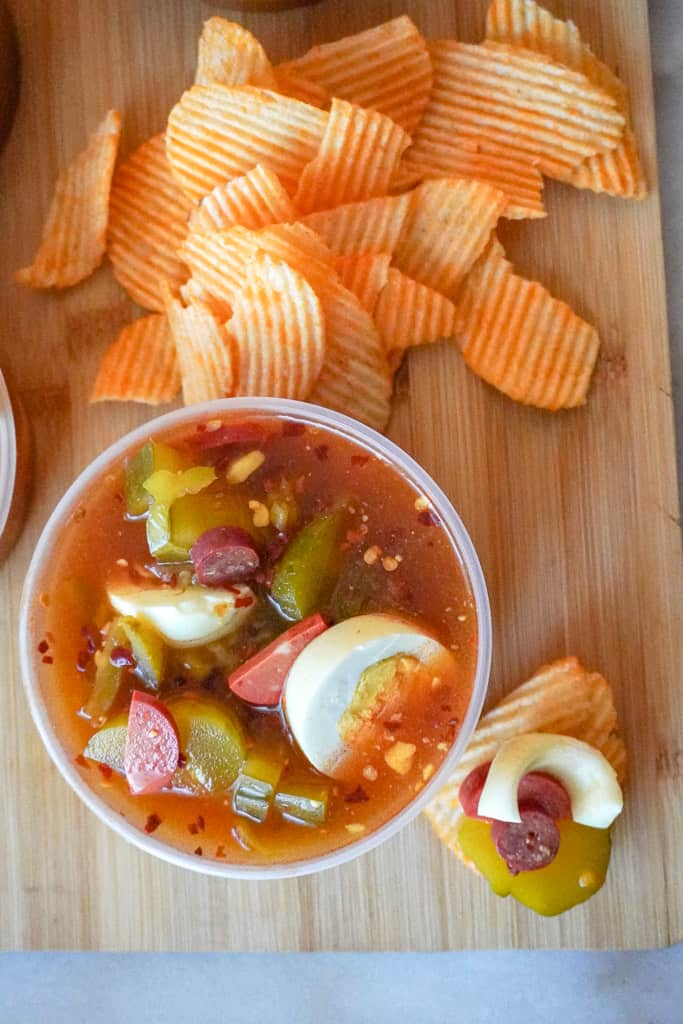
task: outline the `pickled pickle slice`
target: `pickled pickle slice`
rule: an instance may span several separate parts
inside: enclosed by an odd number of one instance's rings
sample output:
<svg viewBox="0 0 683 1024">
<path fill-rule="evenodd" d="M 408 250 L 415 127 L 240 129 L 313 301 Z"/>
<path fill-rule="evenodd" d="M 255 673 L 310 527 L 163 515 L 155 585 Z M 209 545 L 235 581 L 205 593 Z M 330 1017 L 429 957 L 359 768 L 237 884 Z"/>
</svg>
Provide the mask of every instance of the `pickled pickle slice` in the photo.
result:
<svg viewBox="0 0 683 1024">
<path fill-rule="evenodd" d="M 170 540 L 174 547 L 183 553 L 183 557 L 188 558 L 190 549 L 201 535 L 210 529 L 222 526 L 241 527 L 257 541 L 263 532 L 254 527 L 246 496 L 235 493 L 201 493 L 181 497 L 174 502 L 170 512 Z"/>
<path fill-rule="evenodd" d="M 598 891 L 604 883 L 609 863 L 611 843 L 609 829 L 597 829 L 578 824 L 570 819 L 559 821 L 560 843 L 557 855 L 546 867 L 511 875 L 502 857 L 498 854 L 491 836 L 491 823 L 482 820 L 465 818 L 458 834 L 458 841 L 465 856 L 471 859 L 497 895 L 502 896 L 512 895 L 519 902 L 543 916 L 555 916 L 588 899 Z"/>
<path fill-rule="evenodd" d="M 178 451 L 161 442 L 150 440 L 126 463 L 124 487 L 128 515 L 136 516 L 143 515 L 148 509 L 151 499 L 143 484 L 155 471 L 163 469 L 177 472 L 187 467 L 187 462 Z"/>
<path fill-rule="evenodd" d="M 109 766 L 113 770 L 121 774 L 125 773 L 124 764 L 128 718 L 128 712 L 124 711 L 114 717 L 91 737 L 83 753 L 85 757 Z"/>
<path fill-rule="evenodd" d="M 329 794 L 329 787 L 323 784 L 287 782 L 283 789 L 277 792 L 275 796 L 275 806 L 286 819 L 299 824 L 314 826 L 323 824 L 326 817 Z"/>
<path fill-rule="evenodd" d="M 210 485 L 216 478 L 214 467 L 196 466 L 179 472 L 163 469 L 155 471 L 142 485 L 152 498 L 147 517 L 146 528 L 148 546 L 151 554 L 160 560 L 171 561 L 179 561 L 188 557 L 188 552 L 181 548 L 172 540 L 170 515 L 173 504 L 178 500 L 188 495 L 196 495 Z"/>
<path fill-rule="evenodd" d="M 335 586 L 342 566 L 342 553 L 340 547 L 341 532 L 346 518 L 346 511 L 343 506 L 328 513 L 315 517 L 294 537 L 276 567 L 272 587 L 272 595 L 283 615 L 292 620 L 297 621 L 317 611 Z"/>
<path fill-rule="evenodd" d="M 161 684 L 164 672 L 166 651 L 162 638 L 153 628 L 134 619 L 124 618 L 121 622 L 121 628 L 126 637 L 136 662 L 138 673 L 147 685 L 156 690 Z"/>
<path fill-rule="evenodd" d="M 127 636 L 122 627 L 122 620 L 118 618 L 113 620 L 109 633 L 102 649 L 95 654 L 96 671 L 91 693 L 83 709 L 83 713 L 96 725 L 101 724 L 105 720 L 117 697 L 120 689 L 123 677 L 123 667 L 112 664 L 111 656 L 116 647 L 127 647 Z"/>
<path fill-rule="evenodd" d="M 228 791 L 239 774 L 245 759 L 245 743 L 242 727 L 236 714 L 228 707 L 209 697 L 191 693 L 187 693 L 168 701 L 168 707 L 174 717 L 179 735 L 182 764 L 175 773 L 171 787 L 198 795 Z"/>
</svg>

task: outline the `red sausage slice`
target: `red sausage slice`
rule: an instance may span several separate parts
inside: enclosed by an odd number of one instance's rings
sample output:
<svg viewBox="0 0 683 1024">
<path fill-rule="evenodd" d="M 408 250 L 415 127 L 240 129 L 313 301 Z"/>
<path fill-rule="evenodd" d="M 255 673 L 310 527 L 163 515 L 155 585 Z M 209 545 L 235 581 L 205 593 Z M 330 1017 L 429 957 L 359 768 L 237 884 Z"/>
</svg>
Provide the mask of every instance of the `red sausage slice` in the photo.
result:
<svg viewBox="0 0 683 1024">
<path fill-rule="evenodd" d="M 559 848 L 560 838 L 558 827 L 552 818 L 531 806 L 520 809 L 522 819 L 521 823 L 515 823 L 494 821 L 491 827 L 491 835 L 497 850 L 513 876 L 522 871 L 532 871 L 546 866 L 553 861 Z"/>
<path fill-rule="evenodd" d="M 244 581 L 254 576 L 260 565 L 260 557 L 249 534 L 243 528 L 226 526 L 209 529 L 202 534 L 190 549 L 190 554 L 199 582 L 206 586 L 220 586 L 224 584 Z"/>
<path fill-rule="evenodd" d="M 217 448 L 234 444 L 251 444 L 258 447 L 263 443 L 266 437 L 266 429 L 257 423 L 242 423 L 224 424 L 215 430 L 204 430 L 196 435 L 195 441 L 198 446 L 205 450 Z"/>
<path fill-rule="evenodd" d="M 249 703 L 262 706 L 274 706 L 278 703 L 288 673 L 297 656 L 315 637 L 327 629 L 328 625 L 320 614 L 316 613 L 292 627 L 231 673 L 228 679 L 228 684 L 233 693 Z"/>
<path fill-rule="evenodd" d="M 571 802 L 565 787 L 555 777 L 539 772 L 530 772 L 523 777 L 518 788 L 518 804 L 520 808 L 524 805 L 531 809 L 532 806 L 554 820 L 571 818 Z M 459 799 L 464 812 L 468 817 L 479 818 L 478 809 L 479 800 L 488 774 L 490 762 L 486 762 L 473 769 L 463 781 L 459 791 Z"/>
<path fill-rule="evenodd" d="M 129 713 L 124 761 L 124 769 L 131 793 L 137 795 L 157 792 L 169 783 L 178 765 L 179 757 L 179 739 L 175 721 L 166 707 L 153 696 L 137 690 L 133 691 Z"/>
</svg>

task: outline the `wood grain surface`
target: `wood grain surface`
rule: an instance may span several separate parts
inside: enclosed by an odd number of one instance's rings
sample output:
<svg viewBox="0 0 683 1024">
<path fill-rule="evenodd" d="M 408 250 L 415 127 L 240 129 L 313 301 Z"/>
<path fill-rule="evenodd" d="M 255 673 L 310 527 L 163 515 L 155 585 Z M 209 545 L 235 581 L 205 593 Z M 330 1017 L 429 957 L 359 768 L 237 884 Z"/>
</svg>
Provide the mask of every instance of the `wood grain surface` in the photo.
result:
<svg viewBox="0 0 683 1024">
<path fill-rule="evenodd" d="M 367 857 L 316 877 L 268 883 L 223 882 L 176 869 L 134 849 L 97 822 L 56 773 L 32 725 L 21 687 L 14 640 L 20 589 L 35 540 L 64 488 L 97 452 L 152 413 L 133 406 L 87 406 L 98 360 L 119 327 L 137 314 L 106 268 L 64 295 L 31 293 L 14 286 L 11 273 L 34 255 L 56 174 L 112 105 L 124 115 L 123 154 L 164 126 L 166 112 L 192 78 L 199 26 L 217 8 L 194 0 L 13 0 L 23 57 L 23 87 L 16 123 L 0 164 L 0 356 L 29 412 L 36 440 L 35 495 L 22 538 L 0 576 L 0 758 L 0 946 L 4 949 L 215 950 L 437 950 L 467 947 L 650 947 L 683 939 L 683 726 L 681 562 L 646 0 L 548 0 L 555 12 L 572 15 L 598 53 L 620 70 L 631 89 L 635 123 L 652 187 L 648 200 L 634 204 L 547 184 L 548 220 L 505 225 L 504 238 L 520 270 L 537 277 L 599 327 L 603 342 L 600 364 L 587 408 L 554 416 L 517 406 L 473 377 L 455 352 L 444 347 L 414 353 L 400 377 L 391 434 L 443 484 L 469 527 L 489 582 L 495 631 L 492 701 L 551 658 L 572 652 L 612 680 L 632 757 L 632 775 L 606 887 L 595 899 L 555 920 L 540 919 L 510 900 L 498 900 L 443 849 L 422 819 Z M 261 37 L 274 61 L 406 11 L 428 36 L 482 37 L 486 0 L 325 0 L 319 5 L 286 13 L 239 16 Z"/>
</svg>

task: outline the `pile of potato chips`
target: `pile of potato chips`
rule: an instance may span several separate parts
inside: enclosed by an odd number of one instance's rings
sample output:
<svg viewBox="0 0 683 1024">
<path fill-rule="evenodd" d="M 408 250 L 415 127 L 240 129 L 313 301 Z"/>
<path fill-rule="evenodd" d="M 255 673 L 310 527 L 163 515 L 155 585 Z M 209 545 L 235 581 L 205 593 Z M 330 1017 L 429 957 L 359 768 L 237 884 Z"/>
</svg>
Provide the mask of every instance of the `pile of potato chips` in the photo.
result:
<svg viewBox="0 0 683 1024">
<path fill-rule="evenodd" d="M 560 21 L 531 0 L 492 0 L 484 43 L 473 45 L 447 39 L 428 43 L 406 15 L 273 67 L 259 42 L 242 27 L 215 16 L 205 24 L 199 44 L 196 82 L 171 110 L 165 132 L 146 141 L 114 170 L 121 120 L 112 110 L 79 156 L 60 177 L 39 252 L 32 266 L 17 273 L 20 283 L 33 287 L 67 287 L 91 274 L 107 251 L 119 283 L 149 314 L 126 326 L 104 356 L 92 400 L 172 401 L 181 387 L 186 405 L 231 395 L 268 395 L 315 401 L 383 429 L 389 417 L 394 373 L 408 347 L 443 340 L 457 345 L 471 370 L 515 400 L 551 410 L 584 403 L 599 348 L 598 332 L 539 284 L 516 275 L 495 232 L 498 219 L 543 218 L 543 175 L 624 198 L 646 193 L 624 85 L 589 49 L 572 23 Z"/>
</svg>

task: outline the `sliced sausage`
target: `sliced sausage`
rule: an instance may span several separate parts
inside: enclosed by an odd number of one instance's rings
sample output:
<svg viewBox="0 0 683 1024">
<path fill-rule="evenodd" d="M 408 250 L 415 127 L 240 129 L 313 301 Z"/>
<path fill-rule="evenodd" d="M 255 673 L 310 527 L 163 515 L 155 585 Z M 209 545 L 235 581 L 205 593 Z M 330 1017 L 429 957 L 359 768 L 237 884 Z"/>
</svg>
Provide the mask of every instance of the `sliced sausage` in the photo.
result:
<svg viewBox="0 0 683 1024">
<path fill-rule="evenodd" d="M 571 802 L 566 789 L 557 779 L 545 773 L 532 772 L 526 774 L 521 781 L 518 790 L 518 805 L 532 806 L 554 820 L 571 818 Z M 491 762 L 486 762 L 473 769 L 463 781 L 459 790 L 459 799 L 464 812 L 468 817 L 479 818 L 478 809 L 479 800 L 486 780 Z"/>
<path fill-rule="evenodd" d="M 133 691 L 129 713 L 124 760 L 124 769 L 131 793 L 137 795 L 157 792 L 170 782 L 179 762 L 179 739 L 176 724 L 169 710 L 157 698 L 137 690 Z"/>
<path fill-rule="evenodd" d="M 481 764 L 471 771 L 462 782 L 457 795 L 466 816 L 472 818 L 478 818 L 478 805 L 482 790 L 487 777 L 491 762 L 490 761 Z"/>
<path fill-rule="evenodd" d="M 260 567 L 260 557 L 249 534 L 241 527 L 214 527 L 201 534 L 190 550 L 190 554 L 198 581 L 205 586 L 221 586 L 226 584 L 245 581 L 253 577 Z"/>
<path fill-rule="evenodd" d="M 532 871 L 546 866 L 553 861 L 559 848 L 560 836 L 557 825 L 553 819 L 532 806 L 520 808 L 521 823 L 494 821 L 491 827 L 491 836 L 498 852 L 505 862 L 511 874 L 516 875 L 523 871 Z"/>
<path fill-rule="evenodd" d="M 241 444 L 248 444 L 259 448 L 266 438 L 266 428 L 256 423 L 233 423 L 223 424 L 215 430 L 204 430 L 197 434 L 193 440 L 200 448 L 205 450 L 219 448 L 230 445 Z"/>
<path fill-rule="evenodd" d="M 274 706 L 278 703 L 287 676 L 295 660 L 304 648 L 317 636 L 329 627 L 322 616 L 317 613 L 291 627 L 233 672 L 228 679 L 229 688 L 239 697 L 251 704 L 263 706 Z"/>
</svg>

